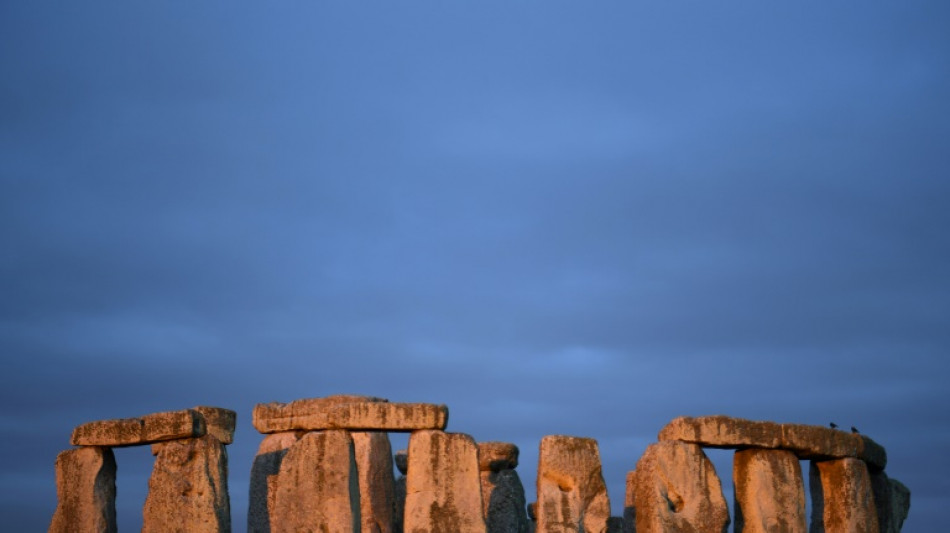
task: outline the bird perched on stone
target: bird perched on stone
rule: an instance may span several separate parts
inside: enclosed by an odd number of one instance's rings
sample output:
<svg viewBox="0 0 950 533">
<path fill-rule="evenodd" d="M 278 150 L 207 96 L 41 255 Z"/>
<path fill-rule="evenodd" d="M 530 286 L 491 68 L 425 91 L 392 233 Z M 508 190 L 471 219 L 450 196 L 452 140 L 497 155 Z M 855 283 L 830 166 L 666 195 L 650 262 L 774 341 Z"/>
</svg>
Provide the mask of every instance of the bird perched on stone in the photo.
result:
<svg viewBox="0 0 950 533">
<path fill-rule="evenodd" d="M 858 429 L 854 426 L 851 426 L 851 432 L 855 434 L 856 434 L 860 433 Z"/>
<path fill-rule="evenodd" d="M 836 423 L 832 422 L 829 423 L 830 428 L 834 429 L 838 428 L 838 425 Z"/>
</svg>

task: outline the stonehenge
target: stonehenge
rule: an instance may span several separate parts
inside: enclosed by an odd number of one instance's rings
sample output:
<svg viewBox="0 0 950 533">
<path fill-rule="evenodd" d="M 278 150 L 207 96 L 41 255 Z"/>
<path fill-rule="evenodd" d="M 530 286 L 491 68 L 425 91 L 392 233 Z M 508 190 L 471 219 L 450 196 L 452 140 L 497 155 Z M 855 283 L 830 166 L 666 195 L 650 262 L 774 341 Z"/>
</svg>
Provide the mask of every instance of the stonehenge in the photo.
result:
<svg viewBox="0 0 950 533">
<path fill-rule="evenodd" d="M 419 533 L 588 533 L 721 532 L 772 533 L 899 532 L 910 511 L 910 490 L 886 474 L 886 449 L 866 436 L 825 427 L 744 420 L 725 416 L 679 417 L 667 424 L 639 458 L 630 457 L 621 516 L 612 516 L 597 440 L 569 435 L 545 435 L 539 443 L 535 501 L 526 506 L 526 493 L 517 472 L 520 452 L 516 444 L 496 441 L 478 442 L 466 433 L 447 432 L 448 408 L 441 404 L 395 402 L 372 396 L 336 395 L 255 405 L 251 424 L 263 436 L 250 468 L 246 523 L 248 532 Z M 203 406 L 130 418 L 94 421 L 76 426 L 69 441 L 75 447 L 61 452 L 55 460 L 57 502 L 49 532 L 117 532 L 115 447 L 149 445 L 155 460 L 143 509 L 143 532 L 231 532 L 232 518 L 229 495 L 227 446 L 233 442 L 237 414 L 227 409 Z M 716 469 L 703 450 L 707 448 L 732 449 L 733 516 Z M 408 433 L 408 449 L 392 452 L 390 432 Z M 807 461 L 811 515 L 806 517 L 806 488 L 801 461 Z"/>
<path fill-rule="evenodd" d="M 233 441 L 237 413 L 226 409 L 202 406 L 178 411 L 154 413 L 134 418 L 93 421 L 76 427 L 71 435 L 71 444 L 79 447 L 61 452 L 56 461 L 58 504 L 48 531 L 53 532 L 117 532 L 115 504 L 116 494 L 115 478 L 116 464 L 112 448 L 139 445 L 150 445 L 156 458 L 143 511 L 143 532 L 184 532 L 221 533 L 231 531 L 229 496 L 227 490 L 227 454 L 224 446 Z"/>
</svg>

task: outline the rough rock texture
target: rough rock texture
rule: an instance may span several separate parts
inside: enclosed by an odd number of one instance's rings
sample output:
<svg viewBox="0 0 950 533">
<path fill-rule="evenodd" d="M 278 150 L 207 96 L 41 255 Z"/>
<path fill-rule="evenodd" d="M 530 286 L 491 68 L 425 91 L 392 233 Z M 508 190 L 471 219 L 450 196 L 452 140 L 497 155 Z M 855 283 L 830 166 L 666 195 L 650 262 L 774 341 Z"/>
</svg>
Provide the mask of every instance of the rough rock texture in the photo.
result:
<svg viewBox="0 0 950 533">
<path fill-rule="evenodd" d="M 134 418 L 94 421 L 76 427 L 72 433 L 71 444 L 82 446 L 107 446 L 111 447 L 148 444 L 162 441 L 200 437 L 206 434 L 205 418 L 196 410 L 187 409 L 185 410 L 155 413 L 138 418 Z"/>
<path fill-rule="evenodd" d="M 306 434 L 290 448 L 284 457 L 275 483 L 271 483 L 271 488 L 274 492 L 274 507 L 271 517 L 271 532 L 298 532 L 351 533 L 360 531 L 360 501 L 358 475 L 352 439 L 347 431 L 331 430 L 323 432 L 311 432 Z"/>
<path fill-rule="evenodd" d="M 879 529 L 881 533 L 899 533 L 905 520 L 908 515 L 910 506 L 910 490 L 897 480 L 891 479 L 883 472 L 871 473 L 871 480 L 878 520 Z"/>
<path fill-rule="evenodd" d="M 482 507 L 477 446 L 470 436 L 457 433 L 446 433 L 436 430 L 420 430 L 412 433 L 409 442 L 409 465 L 406 487 L 407 491 L 404 518 L 404 532 L 409 533 L 486 533 L 486 526 L 482 514 Z"/>
<path fill-rule="evenodd" d="M 366 402 L 341 404 L 330 409 L 327 414 L 329 426 L 333 428 L 356 430 L 388 431 L 399 432 L 412 431 L 429 429 L 442 430 L 446 427 L 448 419 L 448 408 L 444 405 L 421 403 L 377 403 Z"/>
<path fill-rule="evenodd" d="M 510 468 L 494 470 L 481 471 L 480 475 L 484 515 L 488 533 L 528 533 L 528 518 L 525 510 L 526 506 L 524 487 L 516 471 Z"/>
<path fill-rule="evenodd" d="M 231 532 L 229 495 L 227 489 L 227 455 L 223 444 L 215 437 L 207 435 L 199 438 L 177 440 L 164 443 L 159 449 L 149 482 L 149 490 L 144 507 L 143 533 L 165 533 L 170 532 L 193 533 Z"/>
<path fill-rule="evenodd" d="M 810 528 L 811 533 L 836 533 L 840 532 L 857 533 L 877 533 L 879 529 L 869 471 L 864 462 L 854 457 L 834 460 L 822 461 L 812 461 L 810 468 L 810 489 L 812 500 L 812 514 Z"/>
<path fill-rule="evenodd" d="M 503 469 L 512 469 L 516 468 L 518 464 L 519 450 L 515 444 L 511 443 L 490 441 L 478 443 L 479 467 L 481 471 L 497 471 Z"/>
<path fill-rule="evenodd" d="M 274 493 L 272 488 L 276 488 L 276 482 L 282 461 L 291 446 L 298 441 L 303 434 L 299 432 L 283 432 L 266 435 L 263 439 L 254 459 L 250 475 L 248 518 L 248 533 L 271 533 L 271 521 L 270 517 L 274 509 Z"/>
<path fill-rule="evenodd" d="M 674 440 L 699 444 L 709 447 L 726 448 L 742 448 L 747 447 L 788 449 L 803 459 L 819 459 L 854 457 L 864 460 L 875 469 L 883 469 L 886 464 L 886 450 L 866 436 L 818 426 L 755 421 L 723 416 L 708 416 L 704 417 L 678 417 L 661 430 L 658 437 L 660 441 Z"/>
<path fill-rule="evenodd" d="M 206 433 L 215 437 L 224 444 L 232 444 L 233 438 L 236 425 L 236 412 L 232 410 L 228 409 L 206 406 L 198 406 L 191 409 L 202 415 L 205 421 Z"/>
<path fill-rule="evenodd" d="M 407 450 L 400 450 L 396 452 L 394 459 L 395 464 L 398 470 L 401 474 L 406 475 L 408 468 L 408 454 Z"/>
<path fill-rule="evenodd" d="M 735 452 L 733 464 L 733 480 L 735 488 L 735 533 L 766 533 L 778 531 L 789 533 L 807 533 L 804 484 L 799 460 L 791 451 L 749 448 Z"/>
<path fill-rule="evenodd" d="M 635 518 L 636 514 L 634 504 L 634 491 L 635 487 L 634 480 L 637 472 L 634 470 L 628 472 L 625 479 L 625 496 L 623 516 L 624 523 L 623 530 L 624 533 L 635 533 Z"/>
<path fill-rule="evenodd" d="M 649 446 L 637 463 L 633 480 L 634 488 L 635 526 L 637 533 L 671 532 L 723 533 L 730 523 L 727 505 L 722 493 L 721 484 L 713 466 L 699 445 L 675 441 L 663 441 Z"/>
<path fill-rule="evenodd" d="M 387 402 L 388 400 L 369 396 L 349 395 L 333 395 L 329 397 L 301 399 L 286 403 L 277 402 L 256 404 L 252 413 L 252 424 L 261 433 L 272 433 L 296 430 L 320 430 L 329 428 L 328 419 L 328 412 L 331 407 L 347 403 L 360 402 Z"/>
<path fill-rule="evenodd" d="M 64 450 L 57 457 L 55 465 L 58 502 L 49 529 L 50 533 L 90 532 L 103 533 L 115 533 L 117 529 L 115 506 L 116 490 L 115 482 L 116 465 L 112 449 L 95 447 Z"/>
<path fill-rule="evenodd" d="M 588 533 L 605 533 L 610 512 L 610 505 L 602 473 L 598 445 L 594 439 L 556 435 L 550 435 L 542 438 L 540 445 L 537 484 L 537 531 L 545 533 L 562 533 L 582 531 Z"/>
<path fill-rule="evenodd" d="M 393 472 L 393 459 L 391 445 L 387 434 L 380 432 L 355 432 L 351 434 L 353 441 L 359 481 L 361 526 L 362 533 L 393 533 L 394 529 L 395 484 Z"/>
</svg>

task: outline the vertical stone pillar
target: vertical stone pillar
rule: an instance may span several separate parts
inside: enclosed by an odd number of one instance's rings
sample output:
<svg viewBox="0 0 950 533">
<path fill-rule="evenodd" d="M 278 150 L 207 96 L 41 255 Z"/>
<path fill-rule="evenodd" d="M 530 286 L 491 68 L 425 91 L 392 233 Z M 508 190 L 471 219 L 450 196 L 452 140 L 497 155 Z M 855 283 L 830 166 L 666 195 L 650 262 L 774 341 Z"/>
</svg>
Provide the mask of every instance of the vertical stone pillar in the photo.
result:
<svg viewBox="0 0 950 533">
<path fill-rule="evenodd" d="M 488 533 L 528 533 L 528 521 L 525 509 L 526 503 L 523 485 L 515 469 L 518 464 L 519 449 L 514 444 L 501 442 L 486 442 L 478 444 L 479 465 L 482 495 L 483 512 Z"/>
<path fill-rule="evenodd" d="M 793 453 L 783 450 L 751 448 L 735 452 L 733 464 L 733 478 L 735 489 L 735 533 L 767 533 L 777 531 L 789 533 L 807 533 L 804 484 L 799 460 Z"/>
<path fill-rule="evenodd" d="M 58 501 L 49 529 L 49 533 L 67 533 L 76 531 L 102 533 L 115 533 L 117 529 L 115 505 L 116 491 L 115 483 L 116 469 L 114 454 L 110 448 L 100 447 L 82 447 L 61 452 L 57 457 L 55 464 Z"/>
<path fill-rule="evenodd" d="M 149 489 L 144 508 L 143 533 L 167 533 L 171 532 L 192 533 L 226 533 L 231 531 L 229 498 L 227 490 L 227 455 L 223 444 L 215 436 L 207 435 L 203 437 L 169 441 L 153 445 L 153 450 L 157 455 L 152 474 L 149 480 Z"/>
<path fill-rule="evenodd" d="M 408 470 L 408 454 L 407 450 L 400 450 L 395 454 L 394 461 L 397 468 L 401 475 L 395 482 L 395 504 L 394 523 L 395 531 L 399 533 L 404 531 L 404 516 L 406 496 L 406 474 Z"/>
<path fill-rule="evenodd" d="M 730 522 L 727 505 L 721 489 L 721 484 L 713 466 L 699 445 L 675 441 L 662 441 L 649 446 L 637 463 L 634 478 L 634 502 L 637 533 L 679 532 L 688 531 L 696 533 L 723 533 Z"/>
<path fill-rule="evenodd" d="M 409 465 L 406 484 L 407 491 L 404 518 L 404 530 L 413 533 L 486 533 L 486 526 L 482 514 L 482 505 L 477 447 L 473 439 L 468 435 L 457 433 L 447 433 L 437 430 L 419 430 L 411 434 L 408 453 Z"/>
<path fill-rule="evenodd" d="M 353 441 L 359 481 L 360 499 L 361 533 L 393 533 L 394 529 L 395 482 L 393 472 L 393 462 L 391 446 L 387 432 L 352 432 L 351 436 Z"/>
<path fill-rule="evenodd" d="M 811 533 L 836 533 L 840 532 L 859 533 L 878 533 L 879 529 L 870 478 L 866 464 L 858 458 L 844 458 L 824 461 L 812 461 L 810 468 L 810 490 L 812 498 L 812 513 L 810 529 Z"/>
<path fill-rule="evenodd" d="M 307 433 L 290 447 L 282 461 L 276 483 L 271 484 L 274 494 L 274 509 L 271 515 L 271 531 L 277 533 L 307 531 L 318 531 L 326 533 L 352 533 L 360 531 L 360 505 L 359 484 L 353 442 L 348 432 L 340 430 Z"/>
<path fill-rule="evenodd" d="M 610 515 L 610 506 L 605 483 L 602 474 L 598 445 L 594 439 L 555 435 L 542 437 L 540 445 L 537 485 L 537 532 L 542 533 L 571 533 L 581 531 L 588 533 L 605 533 Z"/>
<path fill-rule="evenodd" d="M 883 471 L 871 473 L 871 482 L 878 519 L 880 533 L 899 533 L 905 520 L 908 515 L 910 506 L 910 492 L 908 488 L 898 481 L 890 478 Z"/>
<path fill-rule="evenodd" d="M 290 431 L 266 435 L 262 441 L 254 458 L 250 475 L 249 492 L 248 533 L 271 533 L 271 516 L 274 510 L 274 492 L 276 488 L 276 482 L 280 469 L 282 460 L 292 445 L 297 442 L 303 433 Z"/>
<path fill-rule="evenodd" d="M 635 486 L 634 482 L 636 471 L 632 470 L 627 473 L 625 480 L 625 498 L 623 516 L 624 522 L 623 533 L 635 533 L 635 525 L 636 515 L 634 503 L 634 492 Z"/>
</svg>

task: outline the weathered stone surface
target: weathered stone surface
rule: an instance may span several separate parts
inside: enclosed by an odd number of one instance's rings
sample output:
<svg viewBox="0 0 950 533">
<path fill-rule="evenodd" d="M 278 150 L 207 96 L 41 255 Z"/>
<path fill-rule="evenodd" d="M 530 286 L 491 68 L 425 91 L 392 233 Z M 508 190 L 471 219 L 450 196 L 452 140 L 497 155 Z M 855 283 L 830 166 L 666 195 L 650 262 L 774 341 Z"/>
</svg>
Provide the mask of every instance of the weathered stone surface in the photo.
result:
<svg viewBox="0 0 950 533">
<path fill-rule="evenodd" d="M 875 507 L 877 511 L 879 529 L 881 533 L 899 533 L 905 520 L 908 516 L 910 505 L 910 490 L 897 480 L 891 479 L 883 472 L 871 473 L 871 480 L 874 497 Z"/>
<path fill-rule="evenodd" d="M 57 457 L 55 465 L 58 502 L 49 529 L 49 533 L 69 533 L 77 531 L 103 533 L 115 533 L 117 529 L 115 506 L 116 490 L 115 482 L 116 465 L 112 449 L 95 447 L 85 447 L 61 452 Z"/>
<path fill-rule="evenodd" d="M 882 447 L 868 437 L 824 427 L 796 424 L 780 424 L 772 422 L 754 421 L 724 416 L 707 416 L 703 417 L 680 417 L 673 420 L 660 431 L 658 438 L 662 441 L 672 440 L 699 444 L 707 447 L 726 448 L 739 448 L 748 447 L 789 449 L 802 459 L 820 459 L 854 457 L 864 460 L 875 469 L 883 469 L 886 464 L 886 452 Z"/>
<path fill-rule="evenodd" d="M 303 433 L 299 432 L 280 432 L 266 435 L 262 441 L 253 462 L 250 476 L 248 518 L 248 533 L 271 533 L 271 515 L 274 510 L 274 490 L 282 461 L 291 446 L 299 440 Z"/>
<path fill-rule="evenodd" d="M 394 459 L 395 464 L 399 472 L 404 475 L 407 473 L 408 467 L 408 454 L 407 450 L 400 450 L 396 452 Z"/>
<path fill-rule="evenodd" d="M 199 438 L 177 440 L 164 443 L 159 449 L 149 482 L 149 490 L 144 507 L 143 533 L 179 532 L 184 533 L 208 533 L 231 532 L 229 495 L 227 489 L 227 455 L 223 444 L 215 437 L 207 435 Z"/>
<path fill-rule="evenodd" d="M 623 516 L 624 524 L 623 533 L 635 533 L 635 518 L 636 514 L 634 504 L 634 491 L 635 487 L 634 480 L 637 472 L 633 470 L 627 473 L 625 480 L 625 496 Z"/>
<path fill-rule="evenodd" d="M 444 405 L 440 405 L 421 403 L 399 403 L 365 402 L 342 404 L 332 407 L 328 412 L 328 423 L 330 427 L 343 429 L 400 432 L 432 429 L 437 430 L 442 430 L 446 427 L 448 419 L 448 408 Z"/>
<path fill-rule="evenodd" d="M 486 526 L 482 514 L 482 507 L 477 446 L 470 436 L 457 433 L 447 433 L 437 430 L 422 430 L 411 433 L 408 450 L 409 464 L 406 487 L 407 491 L 404 518 L 404 531 L 408 533 L 486 533 Z"/>
<path fill-rule="evenodd" d="M 836 533 L 840 532 L 859 533 L 877 533 L 879 529 L 868 467 L 863 461 L 853 458 L 811 462 L 809 479 L 812 502 L 811 533 Z"/>
<path fill-rule="evenodd" d="M 447 423 L 448 411 L 447 406 L 422 403 L 391 403 L 384 399 L 362 396 L 338 395 L 329 397 L 298 400 L 290 403 L 273 403 L 256 405 L 253 412 L 253 425 L 260 433 L 270 433 L 293 430 L 308 430 L 341 429 L 371 431 L 413 431 L 423 429 L 444 429 Z"/>
<path fill-rule="evenodd" d="M 537 514 L 538 502 L 532 502 L 527 505 L 527 512 L 529 519 L 533 522 L 537 520 Z"/>
<path fill-rule="evenodd" d="M 733 480 L 735 488 L 735 533 L 768 533 L 778 531 L 789 533 L 807 533 L 804 484 L 799 459 L 790 451 L 749 448 L 735 452 L 733 464 Z"/>
<path fill-rule="evenodd" d="M 360 505 L 359 484 L 353 442 L 348 432 L 339 430 L 307 433 L 291 447 L 284 457 L 276 480 L 269 488 L 274 491 L 274 509 L 271 515 L 271 532 L 299 532 L 351 533 L 360 531 Z"/>
<path fill-rule="evenodd" d="M 518 464 L 519 450 L 515 444 L 511 443 L 490 441 L 491 442 L 478 442 L 479 464 L 480 471 L 497 471 L 503 469 L 512 469 L 516 468 Z"/>
<path fill-rule="evenodd" d="M 528 519 L 525 509 L 526 503 L 523 485 L 516 471 L 510 468 L 504 468 L 496 470 L 482 470 L 480 474 L 483 508 L 483 512 L 488 533 L 528 533 Z"/>
<path fill-rule="evenodd" d="M 610 512 L 610 506 L 605 483 L 602 474 L 598 445 L 594 439 L 556 435 L 542 437 L 540 445 L 537 485 L 537 531 L 545 533 L 564 533 L 582 531 L 589 533 L 605 533 Z"/>
<path fill-rule="evenodd" d="M 234 433 L 236 426 L 236 412 L 232 410 L 222 408 L 206 406 L 199 406 L 191 408 L 205 418 L 206 433 L 215 437 L 224 444 L 232 444 Z"/>
<path fill-rule="evenodd" d="M 71 439 L 72 445 L 87 446 L 108 446 L 112 447 L 148 444 L 162 441 L 200 437 L 206 433 L 205 418 L 198 412 L 191 409 L 156 413 L 137 418 L 94 421 L 75 427 Z"/>
<path fill-rule="evenodd" d="M 329 428 L 328 419 L 328 412 L 331 407 L 347 403 L 360 402 L 387 402 L 388 400 L 369 396 L 351 395 L 334 395 L 326 397 L 302 399 L 286 403 L 276 402 L 256 404 L 252 413 L 252 424 L 261 433 L 272 433 L 296 430 L 321 430 Z"/>
<path fill-rule="evenodd" d="M 394 533 L 395 482 L 393 472 L 393 459 L 391 445 L 387 434 L 382 432 L 352 432 L 351 436 L 353 441 L 359 481 L 361 526 L 362 533 Z"/>
<path fill-rule="evenodd" d="M 672 532 L 723 533 L 730 523 L 727 505 L 722 493 L 721 484 L 713 466 L 699 445 L 676 441 L 663 441 L 649 446 L 637 463 L 633 481 L 634 486 L 635 530 L 639 533 Z"/>
</svg>

